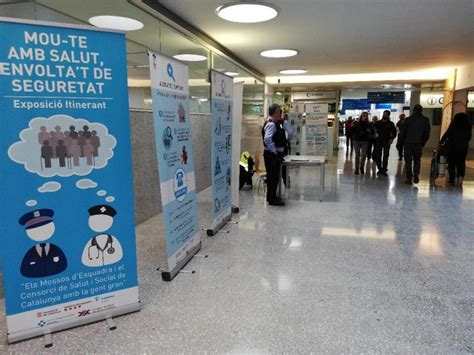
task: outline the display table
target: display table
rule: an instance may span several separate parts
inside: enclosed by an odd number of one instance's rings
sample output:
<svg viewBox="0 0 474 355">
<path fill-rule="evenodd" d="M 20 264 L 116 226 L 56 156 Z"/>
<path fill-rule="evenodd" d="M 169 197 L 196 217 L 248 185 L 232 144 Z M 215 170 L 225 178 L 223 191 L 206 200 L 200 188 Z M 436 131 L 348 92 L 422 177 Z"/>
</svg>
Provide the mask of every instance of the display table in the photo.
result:
<svg viewBox="0 0 474 355">
<path fill-rule="evenodd" d="M 319 156 L 297 155 L 290 155 L 285 157 L 281 166 L 280 173 L 281 178 L 282 175 L 282 167 L 285 166 L 287 167 L 286 172 L 286 180 L 288 185 L 289 177 L 289 169 L 294 166 L 298 167 L 305 166 L 320 166 L 320 183 L 319 200 L 322 201 L 322 194 L 324 190 L 325 178 L 325 164 L 328 159 L 324 156 Z M 280 178 L 278 187 L 279 196 L 281 199 L 282 191 L 282 179 Z M 287 197 L 288 187 L 285 191 L 285 200 Z"/>
</svg>

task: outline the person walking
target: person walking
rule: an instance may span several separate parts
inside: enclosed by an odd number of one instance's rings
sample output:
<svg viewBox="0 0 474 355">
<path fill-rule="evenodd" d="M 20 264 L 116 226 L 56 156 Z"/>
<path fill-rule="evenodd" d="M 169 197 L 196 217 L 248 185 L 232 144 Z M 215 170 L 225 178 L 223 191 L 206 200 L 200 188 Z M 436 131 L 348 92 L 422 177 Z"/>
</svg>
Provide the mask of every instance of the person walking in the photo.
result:
<svg viewBox="0 0 474 355">
<path fill-rule="evenodd" d="M 370 122 L 370 123 L 372 134 L 368 142 L 367 156 L 367 160 L 371 160 L 373 157 L 373 151 L 376 137 L 376 133 L 375 126 L 378 121 L 378 117 L 377 116 L 373 116 L 372 118 L 372 122 Z"/>
<path fill-rule="evenodd" d="M 403 124 L 405 120 L 405 114 L 400 114 L 399 116 L 399 120 L 396 125 L 398 135 L 397 142 L 397 148 L 399 155 L 399 161 L 402 161 L 403 159 L 403 145 L 399 145 L 398 142 L 398 141 L 400 137 L 401 127 Z"/>
<path fill-rule="evenodd" d="M 283 120 L 280 106 L 277 104 L 272 104 L 269 108 L 269 118 L 266 122 L 262 130 L 262 134 L 264 146 L 264 159 L 267 175 L 267 194 L 266 198 L 269 205 L 278 206 L 284 206 L 285 204 L 282 200 L 278 198 L 276 194 L 280 177 L 280 170 L 285 151 L 287 144 L 286 132 L 289 131 L 288 122 Z"/>
<path fill-rule="evenodd" d="M 469 146 L 469 142 L 472 136 L 472 126 L 466 113 L 459 113 L 454 116 L 454 119 L 440 141 L 440 145 L 446 144 L 448 162 L 449 184 L 453 184 L 457 181 L 459 185 L 462 185 L 465 174 L 466 167 L 465 163 Z"/>
<path fill-rule="evenodd" d="M 349 144 L 351 153 L 353 150 L 353 137 L 352 130 L 354 122 L 354 121 L 351 115 L 345 123 L 345 127 L 346 145 L 346 154 L 350 153 L 349 152 Z"/>
<path fill-rule="evenodd" d="M 382 119 L 376 123 L 375 128 L 377 136 L 375 140 L 375 144 L 374 148 L 373 157 L 377 165 L 378 170 L 377 175 L 387 176 L 387 170 L 389 155 L 390 147 L 397 133 L 395 125 L 390 120 L 390 111 L 386 109 L 383 113 Z"/>
<path fill-rule="evenodd" d="M 355 153 L 355 175 L 364 174 L 365 172 L 364 170 L 369 140 L 372 135 L 372 129 L 370 124 L 368 121 L 368 113 L 363 111 L 359 118 L 359 122 L 355 123 L 353 129 L 353 133 Z"/>
<path fill-rule="evenodd" d="M 422 114 L 423 107 L 418 104 L 413 107 L 413 114 L 407 118 L 401 128 L 401 132 L 398 140 L 397 145 L 403 145 L 406 174 L 406 179 L 405 183 L 409 185 L 413 183 L 417 184 L 419 181 L 421 162 L 422 149 L 428 140 L 430 135 L 430 126 L 429 119 Z"/>
</svg>

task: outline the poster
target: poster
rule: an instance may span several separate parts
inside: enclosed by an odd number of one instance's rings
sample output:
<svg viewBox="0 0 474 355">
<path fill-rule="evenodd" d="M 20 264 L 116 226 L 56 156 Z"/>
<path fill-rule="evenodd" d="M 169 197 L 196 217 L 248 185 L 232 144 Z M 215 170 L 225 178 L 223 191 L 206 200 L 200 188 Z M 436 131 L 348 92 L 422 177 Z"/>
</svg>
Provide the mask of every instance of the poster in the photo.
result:
<svg viewBox="0 0 474 355">
<path fill-rule="evenodd" d="M 215 231 L 225 220 L 231 216 L 231 190 L 232 168 L 232 153 L 233 91 L 233 78 L 213 70 L 211 72 L 211 117 L 212 121 L 211 132 L 212 137 L 211 148 L 211 159 L 212 201 L 212 230 Z"/>
<path fill-rule="evenodd" d="M 241 137 L 242 125 L 243 115 L 242 117 L 243 92 L 244 82 L 233 83 L 233 116 L 232 139 L 232 162 L 240 161 L 241 149 Z M 239 189 L 239 185 L 240 169 L 232 169 L 232 187 L 232 204 L 233 212 L 235 213 L 239 212 Z"/>
<path fill-rule="evenodd" d="M 0 104 L 2 127 L 0 138 L 0 178 L 2 222 L 1 226 L 3 275 L 9 341 L 13 342 L 121 314 L 139 309 L 134 214 L 125 42 L 125 34 L 82 27 L 1 19 L 0 24 Z"/>
<path fill-rule="evenodd" d="M 327 117 L 328 113 L 328 104 L 306 104 L 306 155 L 327 156 L 328 126 L 328 121 Z"/>
<path fill-rule="evenodd" d="M 290 152 L 291 155 L 301 155 L 301 141 L 303 124 L 302 113 L 292 112 L 288 116 L 288 120 L 293 129 L 294 134 L 290 142 L 291 151 Z"/>
<path fill-rule="evenodd" d="M 197 208 L 197 197 L 194 170 L 192 142 L 189 109 L 188 66 L 174 59 L 155 53 L 149 52 L 152 93 L 152 99 L 156 145 L 165 232 L 167 265 L 162 268 L 169 273 L 164 279 L 169 281 L 200 247 L 200 230 L 198 225 Z"/>
</svg>

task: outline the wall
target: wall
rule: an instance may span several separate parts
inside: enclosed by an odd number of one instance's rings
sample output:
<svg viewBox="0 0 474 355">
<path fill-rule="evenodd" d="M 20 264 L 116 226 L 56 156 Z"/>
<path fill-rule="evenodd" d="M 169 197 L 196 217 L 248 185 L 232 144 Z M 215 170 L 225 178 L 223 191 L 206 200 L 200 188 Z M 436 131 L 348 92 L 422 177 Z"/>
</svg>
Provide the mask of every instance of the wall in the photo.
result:
<svg viewBox="0 0 474 355">
<path fill-rule="evenodd" d="M 161 212 L 161 199 L 159 181 L 159 176 L 157 167 L 155 138 L 152 112 L 145 110 L 130 110 L 133 171 L 135 202 L 135 223 L 138 224 L 149 218 Z M 211 125 L 211 119 L 210 115 L 197 114 L 190 114 L 190 120 L 191 124 L 196 184 L 196 188 L 198 192 L 203 190 L 211 185 L 211 163 L 210 159 L 211 149 L 210 135 Z"/>
</svg>

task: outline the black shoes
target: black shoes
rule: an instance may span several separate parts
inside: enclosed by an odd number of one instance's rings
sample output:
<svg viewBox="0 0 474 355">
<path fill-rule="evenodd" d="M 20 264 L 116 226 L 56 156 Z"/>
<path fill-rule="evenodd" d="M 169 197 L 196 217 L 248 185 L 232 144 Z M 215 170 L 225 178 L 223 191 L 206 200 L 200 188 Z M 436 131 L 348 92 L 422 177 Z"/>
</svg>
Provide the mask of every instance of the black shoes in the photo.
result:
<svg viewBox="0 0 474 355">
<path fill-rule="evenodd" d="M 414 183 L 417 184 L 419 183 L 419 177 L 417 176 L 415 176 L 413 180 Z"/>
<path fill-rule="evenodd" d="M 360 174 L 364 175 L 365 171 L 364 173 L 364 169 L 362 166 L 360 169 Z"/>
<path fill-rule="evenodd" d="M 268 202 L 269 205 L 274 206 L 285 206 L 285 202 L 284 202 L 281 200 L 274 200 L 276 201 L 272 201 Z"/>
<path fill-rule="evenodd" d="M 359 175 L 359 169 L 356 169 L 354 173 L 355 175 Z"/>
</svg>

